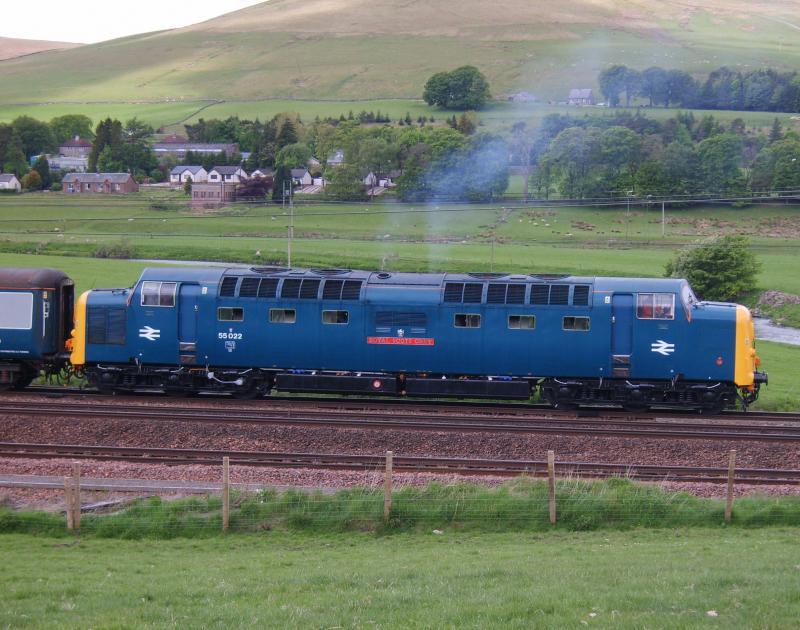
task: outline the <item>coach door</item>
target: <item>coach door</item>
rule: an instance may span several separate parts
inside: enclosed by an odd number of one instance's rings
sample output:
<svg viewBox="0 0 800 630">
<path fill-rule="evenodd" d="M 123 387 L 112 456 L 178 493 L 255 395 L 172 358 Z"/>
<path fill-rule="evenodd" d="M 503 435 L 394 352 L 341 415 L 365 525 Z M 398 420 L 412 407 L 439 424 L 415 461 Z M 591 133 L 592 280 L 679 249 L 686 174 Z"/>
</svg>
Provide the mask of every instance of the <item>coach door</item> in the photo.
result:
<svg viewBox="0 0 800 630">
<path fill-rule="evenodd" d="M 612 323 L 611 346 L 612 374 L 616 377 L 630 377 L 632 342 L 634 307 L 634 299 L 632 294 L 614 294 L 612 300 Z"/>
<path fill-rule="evenodd" d="M 179 351 L 181 364 L 197 364 L 197 323 L 199 306 L 200 286 L 195 284 L 182 284 L 180 289 L 179 310 Z"/>
</svg>

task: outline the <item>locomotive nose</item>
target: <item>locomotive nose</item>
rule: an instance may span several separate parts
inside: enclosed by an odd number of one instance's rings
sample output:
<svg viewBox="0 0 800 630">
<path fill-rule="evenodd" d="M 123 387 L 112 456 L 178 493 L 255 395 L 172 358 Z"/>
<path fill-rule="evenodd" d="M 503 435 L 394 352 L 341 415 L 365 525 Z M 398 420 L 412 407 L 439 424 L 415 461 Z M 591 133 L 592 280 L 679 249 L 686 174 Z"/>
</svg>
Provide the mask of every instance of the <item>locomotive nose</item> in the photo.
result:
<svg viewBox="0 0 800 630">
<path fill-rule="evenodd" d="M 755 326 L 750 310 L 741 305 L 737 305 L 736 310 L 735 370 L 735 383 L 742 390 L 744 399 L 749 402 L 754 401 L 757 396 L 760 385 L 767 383 L 768 378 L 766 373 L 758 370 L 762 360 L 756 355 L 755 342 Z"/>
</svg>

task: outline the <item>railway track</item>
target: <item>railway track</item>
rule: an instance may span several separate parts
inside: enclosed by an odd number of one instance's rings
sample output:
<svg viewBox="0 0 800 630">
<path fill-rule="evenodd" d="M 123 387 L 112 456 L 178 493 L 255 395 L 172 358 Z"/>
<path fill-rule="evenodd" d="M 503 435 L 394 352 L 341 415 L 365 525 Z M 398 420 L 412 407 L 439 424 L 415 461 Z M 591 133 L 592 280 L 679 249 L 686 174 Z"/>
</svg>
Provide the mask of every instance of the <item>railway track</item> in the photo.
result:
<svg viewBox="0 0 800 630">
<path fill-rule="evenodd" d="M 340 470 L 381 471 L 385 462 L 383 456 L 329 453 L 305 453 L 234 451 L 187 449 L 11 443 L 3 442 L 0 446 L 0 456 L 7 457 L 41 459 L 61 458 L 177 465 L 219 465 L 224 457 L 229 457 L 232 464 L 244 466 Z M 727 480 L 727 468 L 611 464 L 592 462 L 556 462 L 557 475 L 596 478 L 621 476 L 648 481 L 678 481 L 720 483 Z M 393 466 L 396 471 L 413 472 L 448 473 L 464 475 L 517 476 L 519 475 L 542 476 L 547 475 L 547 463 L 543 461 L 521 460 L 409 457 L 394 455 Z M 736 470 L 735 480 L 741 483 L 756 484 L 795 484 L 800 482 L 800 470 L 743 468 Z"/>
<path fill-rule="evenodd" d="M 506 415 L 497 411 L 487 416 L 482 410 L 468 414 L 452 409 L 445 413 L 440 409 L 436 414 L 410 407 L 403 410 L 378 408 L 360 410 L 344 409 L 327 404 L 316 407 L 288 405 L 283 409 L 224 408 L 193 405 L 177 408 L 136 404 L 121 405 L 93 404 L 48 401 L 32 403 L 0 400 L 0 414 L 30 416 L 47 419 L 96 418 L 153 422 L 236 423 L 240 424 L 397 430 L 453 432 L 524 433 L 674 439 L 729 440 L 779 442 L 800 442 L 800 419 L 782 420 L 780 424 L 759 419 L 754 422 L 746 422 L 738 417 L 678 419 L 671 417 L 662 420 L 633 418 L 629 416 L 582 417 L 549 410 L 529 409 L 526 416 L 519 414 Z"/>
<path fill-rule="evenodd" d="M 555 410 L 548 404 L 490 401 L 431 400 L 400 398 L 337 396 L 332 397 L 293 395 L 271 395 L 251 402 L 269 407 L 291 405 L 297 407 L 321 407 L 370 410 L 411 408 L 415 410 L 439 413 L 443 411 L 491 415 L 495 414 L 528 416 L 536 412 L 546 412 L 558 416 L 591 418 L 596 417 L 626 419 L 638 419 L 658 417 L 735 419 L 758 420 L 800 424 L 800 413 L 757 411 L 725 411 L 716 416 L 703 416 L 687 411 L 664 409 L 655 411 L 629 412 L 613 407 L 582 408 L 576 411 Z M 171 400 L 162 391 L 150 390 L 110 397 L 90 388 L 43 386 L 30 386 L 23 392 L 4 392 L 2 396 L 8 399 L 34 394 L 49 398 L 55 397 L 60 398 L 79 396 L 110 398 L 114 400 Z M 233 400 L 229 395 L 202 394 L 198 399 L 223 400 Z"/>
</svg>

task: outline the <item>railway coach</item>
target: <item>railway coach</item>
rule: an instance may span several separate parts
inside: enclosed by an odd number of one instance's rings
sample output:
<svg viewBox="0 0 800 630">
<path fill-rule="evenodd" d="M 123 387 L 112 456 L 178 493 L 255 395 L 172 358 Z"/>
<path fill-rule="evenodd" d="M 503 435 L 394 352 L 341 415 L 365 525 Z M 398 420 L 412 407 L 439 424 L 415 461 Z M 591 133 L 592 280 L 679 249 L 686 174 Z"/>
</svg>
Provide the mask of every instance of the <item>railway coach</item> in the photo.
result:
<svg viewBox="0 0 800 630">
<path fill-rule="evenodd" d="M 738 402 L 753 403 L 766 376 L 757 369 L 753 320 L 745 306 L 698 301 L 685 280 L 585 277 L 543 275 L 390 273 L 331 269 L 223 268 L 147 269 L 132 289 L 93 290 L 82 295 L 76 306 L 72 364 L 100 388 L 108 391 L 155 387 L 174 393 L 227 391 L 241 397 L 257 396 L 275 389 L 287 391 L 479 398 L 529 399 L 535 393 L 558 407 L 611 402 L 632 409 L 653 406 L 687 407 L 715 411 Z"/>
<path fill-rule="evenodd" d="M 53 269 L 0 268 L 0 389 L 24 389 L 42 370 L 47 374 L 54 374 L 66 368 L 68 356 L 67 349 L 73 317 L 73 282 L 63 272 Z"/>
</svg>

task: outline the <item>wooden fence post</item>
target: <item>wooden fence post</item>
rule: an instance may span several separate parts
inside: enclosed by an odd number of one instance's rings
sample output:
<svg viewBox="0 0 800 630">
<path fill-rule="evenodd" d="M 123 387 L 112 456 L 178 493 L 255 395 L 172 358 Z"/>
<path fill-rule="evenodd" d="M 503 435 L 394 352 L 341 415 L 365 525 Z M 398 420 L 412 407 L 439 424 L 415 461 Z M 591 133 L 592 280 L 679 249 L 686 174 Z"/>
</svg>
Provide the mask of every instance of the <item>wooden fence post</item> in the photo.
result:
<svg viewBox="0 0 800 630">
<path fill-rule="evenodd" d="M 551 524 L 556 524 L 556 511 L 555 488 L 555 470 L 554 451 L 549 449 L 547 453 L 548 457 L 548 461 L 547 465 L 548 469 L 548 488 L 549 510 L 549 519 Z"/>
<path fill-rule="evenodd" d="M 227 532 L 229 528 L 230 512 L 230 487 L 229 464 L 229 457 L 225 456 L 223 459 L 223 476 L 222 499 L 223 503 L 222 507 L 223 511 L 222 518 L 222 526 L 223 532 Z"/>
<path fill-rule="evenodd" d="M 392 480 L 393 458 L 393 451 L 387 451 L 386 454 L 385 470 L 384 487 L 384 504 L 383 519 L 385 523 L 389 521 L 392 505 Z"/>
<path fill-rule="evenodd" d="M 66 520 L 67 530 L 74 530 L 74 523 L 73 519 L 74 517 L 72 493 L 72 479 L 68 476 L 64 476 L 64 497 Z"/>
<path fill-rule="evenodd" d="M 727 491 L 725 511 L 724 519 L 726 523 L 731 523 L 733 501 L 734 481 L 736 450 L 731 450 L 729 454 L 729 462 L 727 484 Z"/>
</svg>

